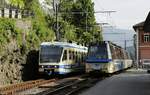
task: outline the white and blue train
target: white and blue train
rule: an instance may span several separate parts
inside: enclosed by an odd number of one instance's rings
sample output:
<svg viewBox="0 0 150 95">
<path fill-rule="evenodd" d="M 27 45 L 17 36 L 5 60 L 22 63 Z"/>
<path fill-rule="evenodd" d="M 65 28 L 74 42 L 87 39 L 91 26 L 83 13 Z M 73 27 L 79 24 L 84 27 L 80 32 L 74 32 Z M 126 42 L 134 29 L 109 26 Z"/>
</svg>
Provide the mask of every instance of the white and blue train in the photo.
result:
<svg viewBox="0 0 150 95">
<path fill-rule="evenodd" d="M 129 55 L 128 52 L 119 46 L 116 45 L 108 41 L 101 41 L 103 42 L 96 43 L 92 43 L 89 45 L 88 54 L 86 60 L 86 72 L 88 73 L 94 71 L 101 71 L 105 73 L 113 73 L 118 71 L 123 70 L 132 66 L 132 60 L 131 60 Z"/>
<path fill-rule="evenodd" d="M 74 72 L 78 72 L 85 71 L 85 59 L 87 54 L 88 48 L 74 43 L 60 42 L 43 42 L 42 44 L 41 42 L 39 53 L 39 72 L 41 73 L 45 73 L 49 75 L 54 74 L 66 74 Z"/>
</svg>

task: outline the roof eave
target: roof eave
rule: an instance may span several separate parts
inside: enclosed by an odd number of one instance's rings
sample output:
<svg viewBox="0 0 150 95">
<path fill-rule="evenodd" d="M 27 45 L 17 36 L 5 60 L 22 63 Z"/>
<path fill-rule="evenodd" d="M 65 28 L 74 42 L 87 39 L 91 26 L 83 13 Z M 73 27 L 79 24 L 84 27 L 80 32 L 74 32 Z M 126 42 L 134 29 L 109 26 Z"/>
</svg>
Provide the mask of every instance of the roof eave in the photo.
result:
<svg viewBox="0 0 150 95">
<path fill-rule="evenodd" d="M 144 25 L 145 21 L 141 22 L 137 24 L 133 25 L 133 29 L 136 31 L 137 28 L 144 27 Z"/>
</svg>

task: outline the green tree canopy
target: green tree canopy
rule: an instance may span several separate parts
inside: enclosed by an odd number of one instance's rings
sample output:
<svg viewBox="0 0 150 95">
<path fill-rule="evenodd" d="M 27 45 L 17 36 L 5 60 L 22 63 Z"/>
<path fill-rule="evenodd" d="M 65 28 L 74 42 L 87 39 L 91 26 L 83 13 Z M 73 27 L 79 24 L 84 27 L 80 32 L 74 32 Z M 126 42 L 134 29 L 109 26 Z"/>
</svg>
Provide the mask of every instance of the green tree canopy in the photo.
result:
<svg viewBox="0 0 150 95">
<path fill-rule="evenodd" d="M 68 22 L 72 25 L 74 26 L 75 31 L 74 31 L 76 35 L 77 39 L 76 40 L 80 43 L 84 43 L 88 44 L 89 42 L 96 41 L 100 41 L 102 40 L 101 31 L 100 27 L 98 26 L 96 26 L 96 22 L 94 14 L 94 2 L 93 4 L 92 0 L 61 0 L 60 7 L 60 13 L 62 17 L 63 20 Z"/>
<path fill-rule="evenodd" d="M 7 3 L 11 5 L 16 7 L 23 8 L 25 4 L 25 0 L 6 0 Z"/>
</svg>

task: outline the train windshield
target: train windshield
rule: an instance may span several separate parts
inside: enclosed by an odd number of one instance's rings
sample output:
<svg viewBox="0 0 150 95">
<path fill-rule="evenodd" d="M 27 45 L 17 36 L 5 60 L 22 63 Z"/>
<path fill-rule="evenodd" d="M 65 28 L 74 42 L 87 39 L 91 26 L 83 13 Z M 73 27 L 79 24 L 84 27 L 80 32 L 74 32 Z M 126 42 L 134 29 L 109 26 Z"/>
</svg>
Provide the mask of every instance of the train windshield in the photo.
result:
<svg viewBox="0 0 150 95">
<path fill-rule="evenodd" d="M 63 48 L 62 47 L 54 46 L 41 46 L 40 57 L 40 63 L 51 62 L 59 62 L 60 60 Z"/>
<path fill-rule="evenodd" d="M 101 45 L 90 46 L 89 48 L 88 59 L 92 58 L 101 59 L 107 59 L 108 57 L 107 49 L 106 44 L 99 44 Z"/>
</svg>

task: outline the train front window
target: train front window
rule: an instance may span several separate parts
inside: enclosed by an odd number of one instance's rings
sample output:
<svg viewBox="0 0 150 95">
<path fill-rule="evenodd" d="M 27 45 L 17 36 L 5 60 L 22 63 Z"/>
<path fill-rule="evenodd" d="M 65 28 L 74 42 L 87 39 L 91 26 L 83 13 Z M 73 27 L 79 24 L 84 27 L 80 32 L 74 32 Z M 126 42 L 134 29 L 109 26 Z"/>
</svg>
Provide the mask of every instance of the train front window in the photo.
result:
<svg viewBox="0 0 150 95">
<path fill-rule="evenodd" d="M 61 57 L 62 51 L 62 47 L 54 46 L 41 46 L 40 57 L 40 63 L 51 62 L 59 62 Z"/>
<path fill-rule="evenodd" d="M 98 45 L 93 46 L 90 46 L 89 50 L 88 57 L 91 57 L 89 58 L 93 57 L 97 59 L 107 59 L 108 57 L 106 44 L 102 44 L 104 45 L 96 46 Z"/>
</svg>

